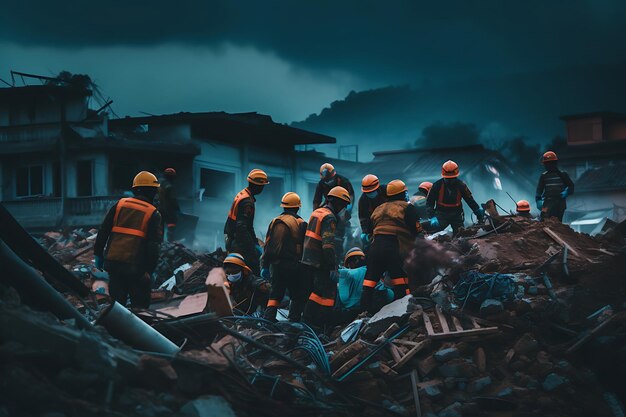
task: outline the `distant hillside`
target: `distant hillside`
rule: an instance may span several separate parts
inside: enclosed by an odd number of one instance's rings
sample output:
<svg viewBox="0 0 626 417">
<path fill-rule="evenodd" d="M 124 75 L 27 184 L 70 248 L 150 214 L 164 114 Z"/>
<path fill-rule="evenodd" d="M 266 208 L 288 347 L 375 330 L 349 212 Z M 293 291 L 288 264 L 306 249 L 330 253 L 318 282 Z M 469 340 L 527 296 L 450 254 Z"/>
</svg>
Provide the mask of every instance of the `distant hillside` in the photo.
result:
<svg viewBox="0 0 626 417">
<path fill-rule="evenodd" d="M 534 142 L 548 142 L 556 135 L 564 135 L 563 122 L 558 118 L 562 115 L 597 110 L 626 111 L 626 78 L 615 74 L 626 74 L 626 63 L 607 66 L 590 66 L 534 73 L 521 73 L 513 76 L 465 80 L 446 85 L 425 85 L 420 87 L 402 86 L 393 86 L 357 92 L 352 91 L 344 99 L 333 102 L 326 108 L 302 121 L 294 122 L 292 126 L 336 136 L 340 145 L 357 144 L 368 153 L 374 150 L 379 150 L 412 146 L 422 138 L 439 136 L 425 134 L 427 128 L 440 125 L 471 124 L 477 126 L 480 141 L 488 144 L 523 136 Z M 620 80 L 609 85 L 607 80 Z M 444 147 L 447 143 L 434 143 Z M 422 141 L 420 145 L 431 145 Z"/>
</svg>

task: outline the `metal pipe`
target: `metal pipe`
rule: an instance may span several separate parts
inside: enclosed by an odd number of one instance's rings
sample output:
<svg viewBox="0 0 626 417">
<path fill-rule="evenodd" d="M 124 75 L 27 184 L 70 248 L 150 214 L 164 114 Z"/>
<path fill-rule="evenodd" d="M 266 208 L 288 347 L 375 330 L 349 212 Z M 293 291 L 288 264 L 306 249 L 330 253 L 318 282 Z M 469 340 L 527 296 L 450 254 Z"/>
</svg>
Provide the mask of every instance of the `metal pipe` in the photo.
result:
<svg viewBox="0 0 626 417">
<path fill-rule="evenodd" d="M 49 311 L 56 315 L 59 319 L 66 319 L 70 318 L 75 320 L 78 327 L 84 329 L 88 329 L 92 328 L 91 323 L 75 308 L 34 269 L 17 256 L 4 241 L 0 238 L 0 265 L 2 265 L 2 273 L 0 273 L 0 280 L 16 289 L 24 303 L 36 309 Z"/>
<path fill-rule="evenodd" d="M 25 260 L 29 260 L 32 265 L 37 269 L 43 272 L 46 279 L 51 279 L 55 284 L 59 284 L 75 292 L 82 297 L 86 297 L 91 291 L 85 285 L 53 257 L 36 241 L 32 237 L 19 223 L 4 206 L 0 202 L 0 237 L 11 249 L 16 255 Z"/>
<path fill-rule="evenodd" d="M 174 355 L 179 352 L 180 348 L 119 303 L 114 302 L 100 314 L 95 324 L 103 326 L 114 337 L 122 341 L 132 347 L 141 350 Z"/>
</svg>

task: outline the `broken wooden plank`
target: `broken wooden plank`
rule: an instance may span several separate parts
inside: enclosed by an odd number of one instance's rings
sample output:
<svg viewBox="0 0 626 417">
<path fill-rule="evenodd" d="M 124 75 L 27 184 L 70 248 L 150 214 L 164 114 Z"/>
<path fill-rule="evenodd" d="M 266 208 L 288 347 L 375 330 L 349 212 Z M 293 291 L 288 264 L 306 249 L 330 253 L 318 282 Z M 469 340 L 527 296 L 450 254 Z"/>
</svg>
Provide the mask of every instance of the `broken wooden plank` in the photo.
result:
<svg viewBox="0 0 626 417">
<path fill-rule="evenodd" d="M 389 346 L 389 350 L 394 361 L 395 363 L 396 361 L 396 365 L 402 360 L 402 356 L 398 350 L 398 348 L 392 343 L 390 343 Z"/>
<path fill-rule="evenodd" d="M 431 336 L 435 334 L 432 323 L 429 316 L 426 312 L 424 312 L 423 317 L 424 322 L 428 335 Z"/>
<path fill-rule="evenodd" d="M 400 359 L 393 367 L 393 369 L 399 369 L 403 366 L 410 360 L 425 347 L 430 344 L 430 340 L 427 340 L 420 342 L 420 344 L 416 346 L 415 346 Z"/>
<path fill-rule="evenodd" d="M 450 331 L 446 318 L 441 310 L 441 307 L 437 304 L 435 310 L 441 326 L 443 334 L 444 333 L 449 333 Z"/>
<path fill-rule="evenodd" d="M 583 259 L 586 259 L 583 257 L 557 234 L 548 227 L 544 227 L 543 229 L 546 234 L 547 234 L 554 240 L 562 246 L 567 248 L 573 255 Z"/>
<path fill-rule="evenodd" d="M 416 370 L 414 369 L 413 369 L 410 374 L 410 375 L 412 390 L 416 412 L 416 416 L 418 417 L 422 417 L 421 407 L 420 403 L 418 390 L 417 385 L 419 382 L 419 376 Z"/>
<path fill-rule="evenodd" d="M 454 324 L 455 330 L 459 331 L 464 329 L 461 323 L 456 316 L 452 316 L 453 326 Z"/>
<path fill-rule="evenodd" d="M 486 372 L 486 355 L 484 350 L 482 347 L 478 347 L 475 351 L 474 356 L 474 360 L 479 370 L 479 372 L 484 373 Z"/>
<path fill-rule="evenodd" d="M 429 337 L 434 340 L 447 338 L 458 337 L 467 337 L 479 335 L 483 336 L 485 335 L 494 334 L 499 332 L 499 327 L 488 327 L 486 328 L 477 328 L 468 330 L 458 331 L 452 331 L 448 333 L 438 333 Z"/>
</svg>

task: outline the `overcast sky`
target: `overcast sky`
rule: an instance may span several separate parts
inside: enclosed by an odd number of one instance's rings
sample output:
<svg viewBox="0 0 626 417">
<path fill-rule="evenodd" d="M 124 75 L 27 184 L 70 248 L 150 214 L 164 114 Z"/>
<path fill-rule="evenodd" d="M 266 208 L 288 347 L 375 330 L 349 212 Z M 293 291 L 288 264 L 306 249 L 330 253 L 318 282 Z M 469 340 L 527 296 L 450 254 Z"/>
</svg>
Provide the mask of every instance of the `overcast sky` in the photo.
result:
<svg viewBox="0 0 626 417">
<path fill-rule="evenodd" d="M 600 85 L 603 92 L 588 104 L 586 94 L 568 96 L 567 110 L 587 111 L 625 96 L 625 91 L 610 87 L 625 77 L 623 71 L 604 71 L 600 80 L 594 67 L 624 68 L 626 60 L 626 2 L 621 0 L 455 1 L 407 1 L 327 0 L 306 1 L 111 0 L 104 2 L 84 1 L 8 0 L 0 13 L 0 77 L 8 81 L 10 69 L 50 75 L 63 70 L 91 75 L 103 92 L 115 101 L 114 108 L 119 115 L 158 114 L 185 111 L 259 111 L 281 122 L 300 121 L 353 91 L 407 84 L 431 94 L 481 79 L 474 92 L 464 91 L 463 100 L 470 96 L 487 97 L 502 85 L 501 79 L 517 80 L 529 74 L 537 85 L 536 96 L 561 73 L 568 75 L 574 67 Z M 474 112 L 455 115 L 455 121 L 472 122 Z M 560 108 L 548 117 L 557 118 Z M 467 107 L 476 107 L 476 102 L 467 103 Z M 574 93 L 580 85 L 571 84 Z M 419 117 L 429 119 L 428 111 Z M 448 90 L 444 95 L 455 100 Z M 462 109 L 465 103 L 454 103 Z"/>
</svg>

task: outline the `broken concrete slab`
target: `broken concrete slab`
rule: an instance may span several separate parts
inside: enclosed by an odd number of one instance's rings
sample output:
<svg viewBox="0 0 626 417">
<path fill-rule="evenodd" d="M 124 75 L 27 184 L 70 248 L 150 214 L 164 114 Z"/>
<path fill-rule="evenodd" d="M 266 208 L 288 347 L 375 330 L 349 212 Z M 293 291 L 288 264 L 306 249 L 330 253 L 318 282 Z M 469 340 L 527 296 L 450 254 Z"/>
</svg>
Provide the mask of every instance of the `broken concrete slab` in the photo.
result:
<svg viewBox="0 0 626 417">
<path fill-rule="evenodd" d="M 564 377 L 555 373 L 550 373 L 545 379 L 542 384 L 542 388 L 546 391 L 550 392 L 555 390 L 564 385 L 568 383 L 568 379 Z"/>
<path fill-rule="evenodd" d="M 469 383 L 467 387 L 468 392 L 473 393 L 477 393 L 481 391 L 492 384 L 492 380 L 490 376 L 486 376 L 486 377 L 479 378 L 474 380 L 470 382 Z"/>
<path fill-rule="evenodd" d="M 434 355 L 435 360 L 440 363 L 444 363 L 452 359 L 458 358 L 460 355 L 460 353 L 458 349 L 454 347 L 449 347 L 451 348 L 440 349 L 442 350 L 437 351 Z"/>
<path fill-rule="evenodd" d="M 229 403 L 221 396 L 210 395 L 208 396 L 200 397 L 184 405 L 180 410 L 185 417 L 237 417 L 235 412 L 232 409 Z"/>
<path fill-rule="evenodd" d="M 368 321 L 367 326 L 364 331 L 364 335 L 370 338 L 377 337 L 382 332 L 386 330 L 391 324 L 400 322 L 404 318 L 408 316 L 417 309 L 417 305 L 411 302 L 412 298 L 411 294 L 400 299 L 396 300 L 391 303 L 386 305 L 379 311 Z"/>
</svg>

